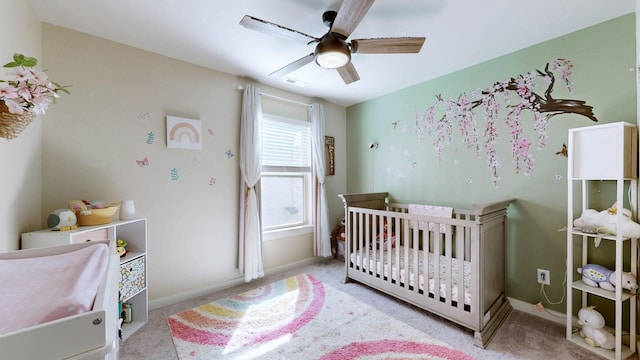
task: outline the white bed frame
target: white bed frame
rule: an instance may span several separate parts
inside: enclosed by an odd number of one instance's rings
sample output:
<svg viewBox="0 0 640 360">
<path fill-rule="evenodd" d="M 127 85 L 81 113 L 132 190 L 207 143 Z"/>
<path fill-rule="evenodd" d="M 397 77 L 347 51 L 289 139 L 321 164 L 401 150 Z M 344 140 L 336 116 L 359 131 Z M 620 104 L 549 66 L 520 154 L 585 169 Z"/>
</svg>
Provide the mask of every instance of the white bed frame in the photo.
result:
<svg viewBox="0 0 640 360">
<path fill-rule="evenodd" d="M 351 279 L 369 286 L 473 330 L 475 345 L 484 349 L 511 310 L 506 293 L 506 244 L 507 208 L 513 199 L 473 205 L 472 210 L 454 209 L 452 218 L 422 216 L 408 213 L 408 205 L 388 203 L 388 192 L 379 193 L 341 194 L 345 209 L 346 230 L 345 251 L 345 282 Z M 434 274 L 434 283 L 444 283 L 447 290 L 457 286 L 457 298 L 440 294 L 440 286 L 434 286 L 435 295 L 395 279 L 375 267 L 361 266 L 351 260 L 352 253 L 362 259 L 368 259 L 371 254 L 377 259 L 385 255 L 384 262 L 390 263 L 388 255 L 400 259 L 402 250 L 408 259 L 411 252 L 417 259 L 419 251 L 424 249 L 441 256 L 433 256 L 436 268 L 444 267 L 446 272 L 444 277 Z M 463 299 L 464 289 L 462 280 L 453 284 L 451 273 L 455 270 L 462 274 L 462 262 L 470 262 L 471 280 L 470 284 L 471 302 L 465 306 Z M 387 228 L 389 238 L 392 230 L 400 246 L 392 247 L 389 243 L 383 254 L 374 246 L 376 237 L 383 231 L 384 222 L 393 225 Z M 415 221 L 425 221 L 435 224 L 434 230 L 418 230 Z M 438 224 L 445 224 L 451 230 L 441 234 Z M 428 279 L 428 269 L 419 269 L 420 274 Z M 450 260 L 456 258 L 459 268 L 453 269 Z M 409 279 L 410 274 L 404 273 L 404 279 Z M 420 267 L 415 260 L 415 268 Z"/>
<path fill-rule="evenodd" d="M 108 269 L 101 282 L 94 304 L 93 310 L 9 333 L 0 335 L 0 357 L 4 359 L 20 360 L 57 359 L 116 359 L 118 348 L 118 301 L 119 259 L 115 250 L 115 241 L 95 241 L 91 242 L 52 247 L 21 250 L 4 253 L 0 253 L 0 259 L 14 259 L 38 257 L 61 254 L 99 243 L 108 243 L 110 255 Z M 42 294 L 43 298 L 48 295 Z"/>
</svg>

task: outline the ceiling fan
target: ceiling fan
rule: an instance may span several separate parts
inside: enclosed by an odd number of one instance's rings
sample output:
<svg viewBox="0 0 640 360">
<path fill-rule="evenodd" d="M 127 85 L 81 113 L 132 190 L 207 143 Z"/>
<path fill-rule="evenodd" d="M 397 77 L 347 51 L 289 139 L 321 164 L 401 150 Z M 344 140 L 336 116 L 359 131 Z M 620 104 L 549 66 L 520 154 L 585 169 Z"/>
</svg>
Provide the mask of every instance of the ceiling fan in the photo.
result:
<svg viewBox="0 0 640 360">
<path fill-rule="evenodd" d="M 314 61 L 323 68 L 336 69 L 346 85 L 361 79 L 351 61 L 351 53 L 383 54 L 396 53 L 417 53 L 421 50 L 425 37 L 403 37 L 356 39 L 347 42 L 348 38 L 366 14 L 375 0 L 344 0 L 338 11 L 329 10 L 323 13 L 323 22 L 330 30 L 321 37 L 317 38 L 295 30 L 248 15 L 244 16 L 240 24 L 249 29 L 307 44 L 317 43 L 314 52 L 307 55 L 281 68 L 270 74 L 272 76 L 284 76 Z"/>
</svg>

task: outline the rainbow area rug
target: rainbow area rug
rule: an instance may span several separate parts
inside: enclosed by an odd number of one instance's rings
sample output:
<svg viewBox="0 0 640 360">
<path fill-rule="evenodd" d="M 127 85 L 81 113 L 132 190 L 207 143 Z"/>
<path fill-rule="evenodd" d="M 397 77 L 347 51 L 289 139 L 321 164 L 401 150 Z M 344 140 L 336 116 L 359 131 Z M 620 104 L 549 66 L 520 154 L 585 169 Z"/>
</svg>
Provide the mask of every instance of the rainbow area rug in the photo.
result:
<svg viewBox="0 0 640 360">
<path fill-rule="evenodd" d="M 349 295 L 327 285 L 307 274 L 301 274 L 227 298 L 221 299 L 171 316 L 167 319 L 179 359 L 316 359 L 323 360 L 426 359 L 471 360 L 471 357 L 387 315 Z"/>
</svg>

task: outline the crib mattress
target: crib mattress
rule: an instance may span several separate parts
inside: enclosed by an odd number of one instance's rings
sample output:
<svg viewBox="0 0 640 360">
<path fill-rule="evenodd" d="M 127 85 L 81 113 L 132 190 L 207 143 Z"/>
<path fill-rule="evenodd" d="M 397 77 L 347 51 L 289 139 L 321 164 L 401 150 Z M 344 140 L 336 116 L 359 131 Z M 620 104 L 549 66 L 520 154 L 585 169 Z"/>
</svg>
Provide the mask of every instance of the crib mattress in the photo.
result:
<svg viewBox="0 0 640 360">
<path fill-rule="evenodd" d="M 418 250 L 418 269 L 414 269 L 414 257 L 413 250 L 409 248 L 409 260 L 405 261 L 404 247 L 399 245 L 398 249 L 400 254 L 398 267 L 396 263 L 395 247 L 390 254 L 385 248 L 383 256 L 384 264 L 380 263 L 380 250 L 376 250 L 376 258 L 374 259 L 372 250 L 369 250 L 369 259 L 363 263 L 362 258 L 366 256 L 366 252 L 364 250 L 362 256 L 357 252 L 350 253 L 350 261 L 357 266 L 369 271 L 375 268 L 375 272 L 393 280 L 405 284 L 407 280 L 405 273 L 409 273 L 409 286 L 415 287 L 415 272 L 419 272 L 418 281 L 419 289 L 424 292 L 425 288 L 424 273 L 419 270 L 424 268 L 424 255 L 422 250 Z M 440 266 L 439 277 L 440 280 L 439 289 L 440 296 L 450 300 L 446 290 L 446 282 L 447 264 L 450 263 L 451 273 L 451 297 L 454 301 L 458 299 L 458 284 L 460 280 L 458 268 L 458 259 L 454 258 L 449 259 L 441 255 L 439 261 Z M 471 263 L 465 260 L 463 263 L 463 276 L 462 276 L 464 292 L 463 297 L 464 304 L 470 306 L 472 297 L 471 290 Z M 428 275 L 428 288 L 430 294 L 434 294 L 435 279 L 434 278 L 434 254 L 428 253 L 428 262 L 429 266 Z M 404 270 L 408 263 L 408 272 Z"/>
</svg>

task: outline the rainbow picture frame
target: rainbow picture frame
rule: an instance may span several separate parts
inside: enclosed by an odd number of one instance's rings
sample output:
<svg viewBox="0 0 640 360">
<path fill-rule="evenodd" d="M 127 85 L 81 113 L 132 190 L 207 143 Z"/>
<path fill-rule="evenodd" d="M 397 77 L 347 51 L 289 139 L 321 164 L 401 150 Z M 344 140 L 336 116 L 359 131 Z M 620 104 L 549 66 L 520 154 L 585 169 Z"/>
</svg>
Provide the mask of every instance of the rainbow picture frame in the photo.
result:
<svg viewBox="0 0 640 360">
<path fill-rule="evenodd" d="M 176 148 L 196 150 L 202 150 L 202 140 L 201 121 L 199 120 L 170 116 L 166 116 L 167 132 L 167 148 Z"/>
</svg>

